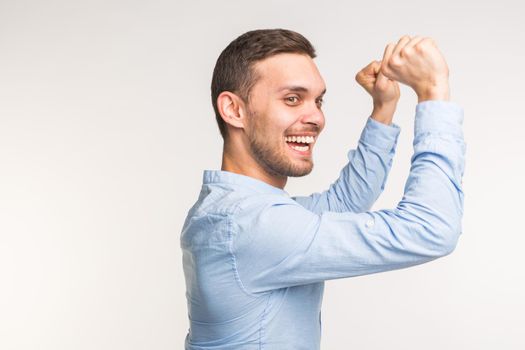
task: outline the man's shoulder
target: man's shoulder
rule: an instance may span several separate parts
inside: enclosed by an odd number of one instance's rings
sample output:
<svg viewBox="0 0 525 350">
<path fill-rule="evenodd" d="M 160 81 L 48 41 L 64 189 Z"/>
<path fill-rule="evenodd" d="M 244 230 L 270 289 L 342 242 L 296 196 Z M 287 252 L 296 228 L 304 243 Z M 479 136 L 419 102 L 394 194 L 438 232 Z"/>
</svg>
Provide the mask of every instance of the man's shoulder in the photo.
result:
<svg viewBox="0 0 525 350">
<path fill-rule="evenodd" d="M 258 220 L 268 208 L 285 205 L 300 205 L 291 198 L 287 196 L 278 194 L 271 194 L 219 186 L 203 186 L 198 199 L 188 212 L 182 231 L 182 237 L 193 237 L 205 232 L 208 240 L 211 231 L 216 232 L 240 231 L 253 230 Z"/>
<path fill-rule="evenodd" d="M 235 216 L 238 215 L 251 214 L 268 206 L 286 204 L 299 205 L 296 201 L 290 197 L 285 195 L 272 193 L 262 193 L 255 191 L 247 191 L 243 188 L 238 189 L 234 187 L 216 186 L 203 186 L 197 200 L 188 213 L 188 217 L 192 216 L 213 215 Z"/>
</svg>

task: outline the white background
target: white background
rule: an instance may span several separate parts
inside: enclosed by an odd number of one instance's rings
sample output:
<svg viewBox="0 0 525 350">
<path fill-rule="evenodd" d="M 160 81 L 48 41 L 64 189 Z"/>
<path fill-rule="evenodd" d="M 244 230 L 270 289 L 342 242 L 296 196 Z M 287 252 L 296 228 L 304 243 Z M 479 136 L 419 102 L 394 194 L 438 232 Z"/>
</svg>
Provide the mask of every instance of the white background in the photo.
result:
<svg viewBox="0 0 525 350">
<path fill-rule="evenodd" d="M 381 58 L 387 42 L 396 42 L 403 34 L 433 36 L 448 62 L 451 74 L 451 99 L 464 107 L 467 163 L 463 186 L 466 194 L 462 237 L 455 252 L 446 258 L 411 269 L 327 282 L 324 303 L 322 349 L 525 349 L 525 295 L 523 203 L 525 69 L 524 8 L 518 1 L 361 1 L 357 2 L 313 1 L 48 1 L 0 0 L 0 349 L 182 349 L 188 325 L 179 236 L 186 212 L 197 198 L 204 169 L 219 169 L 222 145 L 211 106 L 209 85 L 215 60 L 224 47 L 237 36 L 250 29 L 282 27 L 298 31 L 311 40 L 319 53 L 316 61 L 328 87 L 325 108 L 327 124 L 316 148 L 314 172 L 306 178 L 291 179 L 286 189 L 292 195 L 322 191 L 337 177 L 371 110 L 371 99 L 354 81 L 355 73 L 372 60 Z M 400 198 L 409 167 L 416 96 L 404 86 L 395 121 L 402 129 L 394 164 L 385 191 L 374 208 L 394 207 Z"/>
</svg>

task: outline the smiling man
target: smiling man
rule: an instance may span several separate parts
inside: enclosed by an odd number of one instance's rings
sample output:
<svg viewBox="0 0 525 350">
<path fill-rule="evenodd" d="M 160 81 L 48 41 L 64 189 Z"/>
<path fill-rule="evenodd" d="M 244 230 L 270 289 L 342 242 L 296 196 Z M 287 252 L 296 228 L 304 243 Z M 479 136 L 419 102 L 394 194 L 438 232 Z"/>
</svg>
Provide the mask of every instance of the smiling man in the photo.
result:
<svg viewBox="0 0 525 350">
<path fill-rule="evenodd" d="M 324 82 L 310 56 L 293 53 L 281 53 L 255 63 L 252 69 L 258 77 L 257 82 L 250 90 L 249 103 L 242 106 L 243 101 L 230 92 L 225 91 L 218 95 L 218 107 L 226 117 L 225 122 L 236 127 L 229 132 L 225 150 L 222 169 L 256 178 L 282 189 L 288 176 L 303 176 L 311 172 L 313 167 L 312 152 L 316 139 L 324 126 L 324 118 L 321 107 L 323 96 L 326 90 Z"/>
<path fill-rule="evenodd" d="M 366 122 L 356 149 L 348 152 L 349 161 L 326 191 L 302 197 L 290 197 L 284 189 L 289 176 L 303 176 L 312 172 L 314 146 L 325 125 L 322 104 L 326 86 L 314 62 L 315 50 L 307 39 L 292 30 L 251 30 L 229 44 L 217 60 L 212 81 L 212 102 L 224 144 L 221 170 L 205 170 L 200 197 L 188 213 L 181 236 L 190 326 L 185 345 L 187 349 L 319 349 L 321 332 L 321 306 L 325 280 L 355 276 L 402 268 L 430 261 L 448 254 L 454 249 L 461 230 L 463 195 L 461 186 L 464 164 L 464 145 L 461 127 L 463 112 L 461 107 L 449 101 L 448 66 L 431 38 L 403 36 L 396 44 L 387 44 L 382 61 L 373 61 L 356 75 L 356 80 L 372 96 L 373 110 Z M 414 155 L 403 198 L 394 209 L 369 211 L 383 188 L 393 157 L 399 129 L 392 121 L 399 97 L 398 81 L 413 88 L 418 97 L 415 120 Z"/>
</svg>

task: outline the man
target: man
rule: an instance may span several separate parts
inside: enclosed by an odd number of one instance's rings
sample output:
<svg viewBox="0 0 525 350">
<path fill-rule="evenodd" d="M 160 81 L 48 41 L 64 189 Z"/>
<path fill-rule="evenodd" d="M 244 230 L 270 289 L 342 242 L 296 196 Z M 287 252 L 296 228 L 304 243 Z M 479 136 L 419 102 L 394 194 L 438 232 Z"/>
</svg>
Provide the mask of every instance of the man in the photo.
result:
<svg viewBox="0 0 525 350">
<path fill-rule="evenodd" d="M 188 213 L 181 236 L 190 324 L 185 349 L 319 349 L 321 329 L 320 311 L 325 280 L 361 275 L 402 268 L 423 263 L 448 254 L 454 249 L 461 229 L 463 195 L 461 185 L 464 163 L 464 146 L 461 127 L 463 112 L 461 107 L 449 101 L 448 66 L 431 38 L 403 36 L 397 44 L 387 44 L 382 60 L 372 62 L 356 75 L 356 79 L 373 98 L 373 111 L 367 121 L 356 150 L 348 152 L 349 162 L 342 170 L 339 177 L 325 192 L 303 197 L 290 197 L 284 189 L 288 176 L 304 176 L 312 171 L 312 151 L 325 122 L 322 107 L 325 84 L 314 63 L 315 51 L 307 39 L 295 32 L 278 29 L 247 32 L 229 44 L 217 60 L 212 81 L 212 101 L 224 143 L 222 170 L 204 172 L 202 189 L 198 200 Z M 414 155 L 403 198 L 393 210 L 368 211 L 384 187 L 400 129 L 391 122 L 399 96 L 398 81 L 413 88 L 418 97 L 415 121 Z"/>
</svg>

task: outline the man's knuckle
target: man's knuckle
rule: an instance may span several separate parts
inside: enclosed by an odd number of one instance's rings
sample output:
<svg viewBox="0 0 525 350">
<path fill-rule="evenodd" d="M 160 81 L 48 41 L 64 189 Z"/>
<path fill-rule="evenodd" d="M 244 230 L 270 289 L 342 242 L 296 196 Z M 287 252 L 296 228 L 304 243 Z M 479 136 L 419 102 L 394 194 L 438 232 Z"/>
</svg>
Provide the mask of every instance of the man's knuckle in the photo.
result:
<svg viewBox="0 0 525 350">
<path fill-rule="evenodd" d="M 425 38 L 414 47 L 420 52 L 428 52 L 429 50 L 433 50 L 436 46 L 435 41 L 431 38 Z"/>
<path fill-rule="evenodd" d="M 389 61 L 389 66 L 392 68 L 397 68 L 401 66 L 403 62 L 399 56 L 393 56 Z"/>
<path fill-rule="evenodd" d="M 406 57 L 412 55 L 413 51 L 414 50 L 410 47 L 405 47 L 401 49 L 400 54 L 401 57 Z"/>
<path fill-rule="evenodd" d="M 427 48 L 426 49 L 426 45 L 424 41 L 422 41 L 414 46 L 414 50 L 418 53 L 420 54 L 426 52 Z"/>
</svg>

